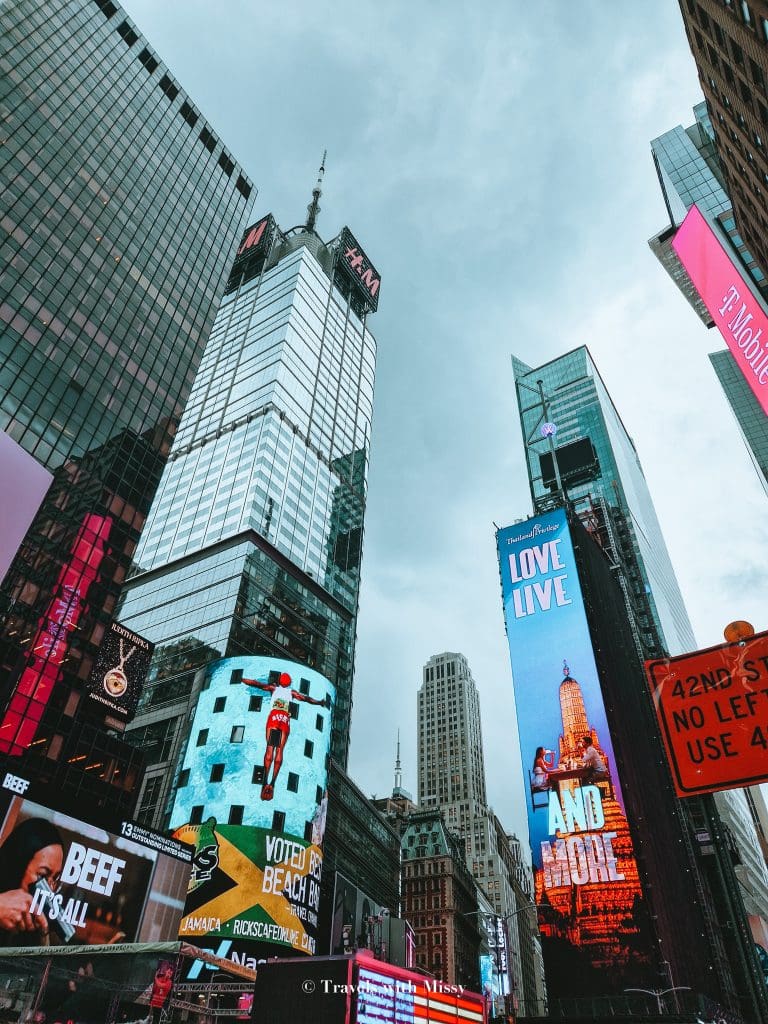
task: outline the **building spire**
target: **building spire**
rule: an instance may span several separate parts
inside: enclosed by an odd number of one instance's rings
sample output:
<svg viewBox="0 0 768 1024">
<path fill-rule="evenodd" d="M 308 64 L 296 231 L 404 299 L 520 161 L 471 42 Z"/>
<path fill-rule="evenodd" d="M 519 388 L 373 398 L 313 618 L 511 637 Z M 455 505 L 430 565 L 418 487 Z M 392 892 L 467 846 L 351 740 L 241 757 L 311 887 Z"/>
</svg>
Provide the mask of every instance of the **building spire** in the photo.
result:
<svg viewBox="0 0 768 1024">
<path fill-rule="evenodd" d="M 397 735 L 397 749 L 395 765 L 394 786 L 395 790 L 402 789 L 402 777 L 400 753 L 400 732 L 398 728 Z"/>
<path fill-rule="evenodd" d="M 322 161 L 319 169 L 317 181 L 312 193 L 312 200 L 307 209 L 307 221 L 305 226 L 305 230 L 310 231 L 314 231 L 317 218 L 320 211 L 319 200 L 322 193 L 322 183 L 325 170 L 325 162 L 328 150 L 324 150 Z"/>
</svg>

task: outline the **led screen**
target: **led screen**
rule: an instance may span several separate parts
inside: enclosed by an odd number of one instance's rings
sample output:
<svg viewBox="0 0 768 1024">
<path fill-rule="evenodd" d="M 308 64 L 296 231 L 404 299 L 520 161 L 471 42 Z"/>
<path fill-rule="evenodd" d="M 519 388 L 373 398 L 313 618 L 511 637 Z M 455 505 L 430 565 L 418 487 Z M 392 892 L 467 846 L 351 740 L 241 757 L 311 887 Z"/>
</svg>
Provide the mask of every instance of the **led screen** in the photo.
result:
<svg viewBox="0 0 768 1024">
<path fill-rule="evenodd" d="M 764 412 L 768 412 L 768 318 L 760 301 L 752 291 L 746 278 L 734 263 L 704 215 L 697 207 L 693 205 L 672 241 L 672 246 L 686 270 Z"/>
<path fill-rule="evenodd" d="M 135 715 L 139 699 L 155 646 L 142 637 L 118 623 L 113 622 L 100 645 L 98 657 L 87 686 L 89 699 L 100 706 L 104 711 L 116 717 L 116 724 L 130 722 Z"/>
<path fill-rule="evenodd" d="M 191 848 L 129 821 L 122 823 L 117 834 L 40 802 L 40 787 L 34 788 L 28 779 L 4 770 L 0 775 L 0 946 L 72 945 L 175 940 L 184 904 L 192 859 Z"/>
<path fill-rule="evenodd" d="M 327 762 L 335 688 L 328 679 L 306 666 L 282 659 L 255 656 L 225 659 L 210 666 L 198 702 L 178 782 L 171 823 L 178 837 L 193 843 L 197 849 L 181 936 L 210 937 L 269 944 L 311 954 L 315 952 L 323 842 L 327 810 Z"/>
<path fill-rule="evenodd" d="M 52 475 L 4 432 L 0 430 L 0 583 L 3 579 L 24 537 L 40 507 L 53 479 Z"/>
<path fill-rule="evenodd" d="M 583 992 L 593 977 L 595 992 L 606 991 L 605 968 L 611 968 L 610 987 L 614 987 L 636 952 L 641 925 L 641 888 L 581 591 L 570 533 L 564 511 L 558 510 L 499 531 L 498 542 L 504 609 L 510 648 L 527 805 L 536 892 L 547 972 L 557 972 L 561 990 L 568 990 L 567 976 L 570 971 L 573 990 Z"/>
</svg>

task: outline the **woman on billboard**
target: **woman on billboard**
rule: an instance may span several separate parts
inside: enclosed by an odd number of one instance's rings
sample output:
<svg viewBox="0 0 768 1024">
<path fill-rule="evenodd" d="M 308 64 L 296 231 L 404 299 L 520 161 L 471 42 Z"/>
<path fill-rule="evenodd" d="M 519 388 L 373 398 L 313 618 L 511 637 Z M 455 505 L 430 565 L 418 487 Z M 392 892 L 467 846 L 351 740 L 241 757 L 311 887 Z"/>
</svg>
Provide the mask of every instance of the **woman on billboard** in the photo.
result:
<svg viewBox="0 0 768 1024">
<path fill-rule="evenodd" d="M 0 940 L 0 945 L 48 945 L 49 924 L 45 914 L 32 911 L 33 898 L 40 887 L 49 892 L 57 890 L 64 859 L 63 841 L 57 829 L 49 822 L 41 818 L 30 818 L 18 825 L 7 837 L 0 850 Z"/>
</svg>

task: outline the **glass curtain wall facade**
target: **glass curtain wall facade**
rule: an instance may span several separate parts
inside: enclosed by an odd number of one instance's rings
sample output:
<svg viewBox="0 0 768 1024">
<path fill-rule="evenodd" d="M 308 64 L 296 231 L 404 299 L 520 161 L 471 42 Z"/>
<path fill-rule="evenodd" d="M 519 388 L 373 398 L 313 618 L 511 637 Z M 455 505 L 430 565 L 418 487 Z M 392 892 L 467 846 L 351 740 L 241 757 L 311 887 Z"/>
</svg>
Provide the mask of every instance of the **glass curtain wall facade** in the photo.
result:
<svg viewBox="0 0 768 1024">
<path fill-rule="evenodd" d="M 708 355 L 717 375 L 749 452 L 753 464 L 764 490 L 768 495 L 768 420 L 731 353 L 727 349 Z"/>
<path fill-rule="evenodd" d="M 1 588 L 0 674 L 5 711 L 0 727 L 0 748 L 18 756 L 34 742 L 34 755 L 48 771 L 56 763 L 82 765 L 96 779 L 129 789 L 137 765 L 125 767 L 119 780 L 114 756 L 95 740 L 75 749 L 72 730 L 83 687 L 114 611 L 224 289 L 226 269 L 250 203 L 251 184 L 194 105 L 119 5 L 111 0 L 8 0 L 0 5 L 3 141 L 0 157 L 0 427 L 55 475 L 53 485 Z"/>
<path fill-rule="evenodd" d="M 650 658 L 663 650 L 676 653 L 694 650 L 696 643 L 635 447 L 618 413 L 587 348 L 583 346 L 534 369 L 513 357 L 513 366 L 533 504 L 537 512 L 558 504 L 556 476 L 546 470 L 553 447 L 562 471 L 561 483 L 568 499 L 592 529 L 621 571 L 622 584 L 639 654 Z M 592 443 L 586 459 L 582 456 L 584 449 L 568 447 L 581 440 Z M 556 434 L 543 436 L 540 428 L 547 420 L 556 426 Z"/>
<path fill-rule="evenodd" d="M 730 243 L 729 254 L 735 265 L 745 269 L 764 298 L 768 298 L 768 282 L 737 230 L 730 198 L 724 186 L 722 173 L 714 143 L 714 137 L 705 102 L 694 107 L 696 123 L 685 130 L 680 126 L 652 141 L 651 146 L 655 164 L 671 225 L 650 242 L 651 247 L 675 282 L 709 328 L 714 323 L 670 245 L 672 237 L 694 203 L 716 217 Z M 768 494 L 768 421 L 729 351 L 720 351 L 709 356 L 735 417 L 762 485 Z"/>
<path fill-rule="evenodd" d="M 231 278 L 136 556 L 137 573 L 127 585 L 120 619 L 157 644 L 150 677 L 132 735 L 138 743 L 160 743 L 164 756 L 151 759 L 141 813 L 162 824 L 168 792 L 185 738 L 185 723 L 197 695 L 196 671 L 214 658 L 249 653 L 284 655 L 319 670 L 337 685 L 330 753 L 342 767 L 347 762 L 355 633 L 375 366 L 375 341 L 365 325 L 367 310 L 339 287 L 336 267 L 343 254 L 335 241 L 328 245 L 303 228 L 284 234 L 276 226 L 257 271 Z"/>
</svg>

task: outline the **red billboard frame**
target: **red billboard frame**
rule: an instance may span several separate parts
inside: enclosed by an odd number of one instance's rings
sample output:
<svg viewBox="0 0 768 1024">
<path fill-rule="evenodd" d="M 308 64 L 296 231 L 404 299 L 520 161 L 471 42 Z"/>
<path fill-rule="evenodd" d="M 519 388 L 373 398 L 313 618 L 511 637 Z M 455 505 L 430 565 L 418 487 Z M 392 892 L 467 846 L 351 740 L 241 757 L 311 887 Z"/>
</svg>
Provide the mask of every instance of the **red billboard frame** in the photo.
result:
<svg viewBox="0 0 768 1024">
<path fill-rule="evenodd" d="M 677 795 L 685 797 L 768 782 L 768 635 L 767 631 L 734 643 L 726 643 L 684 655 L 647 661 L 645 668 L 661 730 Z"/>
</svg>

